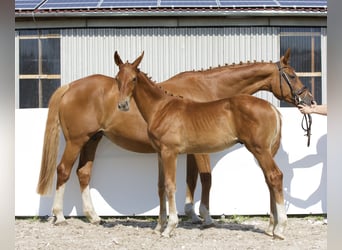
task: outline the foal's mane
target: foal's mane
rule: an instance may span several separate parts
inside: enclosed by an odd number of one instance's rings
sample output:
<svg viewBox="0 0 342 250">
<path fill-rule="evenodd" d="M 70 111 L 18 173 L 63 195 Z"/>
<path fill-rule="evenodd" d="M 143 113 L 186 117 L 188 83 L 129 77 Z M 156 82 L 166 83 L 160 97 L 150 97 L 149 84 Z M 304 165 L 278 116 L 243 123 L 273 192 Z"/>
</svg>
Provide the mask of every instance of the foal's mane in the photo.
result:
<svg viewBox="0 0 342 250">
<path fill-rule="evenodd" d="M 140 69 L 138 69 L 139 74 L 140 73 L 147 79 L 152 83 L 153 83 L 154 87 L 159 89 L 164 92 L 164 94 L 168 96 L 172 96 L 178 98 L 183 98 L 183 96 L 179 95 L 175 95 L 172 93 L 163 88 L 163 87 L 154 80 L 152 80 L 152 77 L 148 76 L 147 73 L 140 71 Z"/>
</svg>

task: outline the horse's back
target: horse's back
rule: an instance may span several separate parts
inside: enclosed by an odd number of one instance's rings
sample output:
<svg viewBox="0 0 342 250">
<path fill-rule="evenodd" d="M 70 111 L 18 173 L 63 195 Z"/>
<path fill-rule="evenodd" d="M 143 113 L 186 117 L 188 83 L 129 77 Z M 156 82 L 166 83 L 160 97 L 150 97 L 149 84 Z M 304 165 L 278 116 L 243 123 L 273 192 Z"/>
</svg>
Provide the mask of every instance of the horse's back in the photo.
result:
<svg viewBox="0 0 342 250">
<path fill-rule="evenodd" d="M 99 74 L 95 75 L 91 75 L 77 80 L 70 83 L 69 89 L 65 94 L 60 103 L 60 120 L 64 133 L 67 127 L 69 132 L 75 134 L 90 133 L 99 129 L 105 117 L 109 117 L 111 112 L 116 108 L 115 104 L 117 93 L 116 83 L 114 78 Z"/>
</svg>

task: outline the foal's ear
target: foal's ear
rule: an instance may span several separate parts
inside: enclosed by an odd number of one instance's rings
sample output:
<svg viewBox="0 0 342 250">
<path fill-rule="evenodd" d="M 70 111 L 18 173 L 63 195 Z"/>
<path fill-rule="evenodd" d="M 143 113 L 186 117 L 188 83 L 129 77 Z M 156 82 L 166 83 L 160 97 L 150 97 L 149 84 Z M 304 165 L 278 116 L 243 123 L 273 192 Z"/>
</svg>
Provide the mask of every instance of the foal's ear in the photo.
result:
<svg viewBox="0 0 342 250">
<path fill-rule="evenodd" d="M 141 61 L 144 55 L 144 50 L 142 53 L 132 64 L 133 67 L 137 68 Z"/>
<path fill-rule="evenodd" d="M 117 66 L 119 66 L 123 64 L 123 63 L 117 51 L 115 51 L 114 56 L 114 60 Z"/>
<path fill-rule="evenodd" d="M 284 56 L 281 57 L 281 61 L 284 65 L 288 65 L 289 62 L 291 49 L 289 48 L 288 48 L 284 55 Z"/>
</svg>

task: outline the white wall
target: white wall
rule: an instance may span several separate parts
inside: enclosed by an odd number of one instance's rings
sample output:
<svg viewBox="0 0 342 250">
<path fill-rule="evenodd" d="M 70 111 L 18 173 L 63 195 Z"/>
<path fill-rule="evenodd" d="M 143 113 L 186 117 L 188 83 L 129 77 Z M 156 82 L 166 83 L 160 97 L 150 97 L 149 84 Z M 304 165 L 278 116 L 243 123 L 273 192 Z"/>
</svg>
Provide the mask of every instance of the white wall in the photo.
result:
<svg viewBox="0 0 342 250">
<path fill-rule="evenodd" d="M 279 108 L 283 116 L 282 144 L 276 156 L 276 161 L 284 174 L 284 185 L 287 213 L 292 214 L 326 213 L 327 209 L 326 199 L 327 143 L 327 120 L 325 116 L 313 115 L 311 146 L 306 146 L 307 140 L 301 127 L 302 114 L 295 108 Z M 99 215 L 158 215 L 159 208 L 157 192 L 157 161 L 156 154 L 139 154 L 126 151 L 114 145 L 106 139 L 102 139 L 98 148 L 91 183 L 91 192 L 95 208 Z M 261 171 L 251 154 L 242 146 L 237 145 L 221 153 L 212 154 L 211 159 L 213 176 L 210 202 L 212 215 L 231 214 L 265 214 L 269 212 L 269 194 Z M 15 216 L 51 215 L 53 196 L 41 197 L 35 192 L 40 168 L 40 164 L 47 109 L 16 109 L 15 162 Z M 74 170 L 67 185 L 64 202 L 64 215 L 83 215 L 82 205 L 77 177 Z M 185 155 L 179 156 L 177 176 L 177 205 L 179 213 L 183 215 L 183 209 L 185 197 Z M 198 210 L 201 188 L 199 183 L 196 193 L 196 212 Z M 59 153 L 59 159 L 64 148 L 64 140 L 61 136 L 61 143 Z"/>
</svg>

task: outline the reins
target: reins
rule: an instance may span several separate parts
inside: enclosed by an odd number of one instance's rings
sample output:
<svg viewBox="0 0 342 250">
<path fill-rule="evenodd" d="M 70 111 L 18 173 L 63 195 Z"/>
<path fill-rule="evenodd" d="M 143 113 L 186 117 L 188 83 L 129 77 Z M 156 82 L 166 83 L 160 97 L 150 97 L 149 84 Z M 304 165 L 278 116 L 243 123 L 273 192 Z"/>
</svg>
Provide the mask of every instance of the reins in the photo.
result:
<svg viewBox="0 0 342 250">
<path fill-rule="evenodd" d="M 284 95 L 283 96 L 282 78 L 283 78 L 289 87 L 295 103 L 300 104 L 303 102 L 301 101 L 299 96 L 307 89 L 304 85 L 300 90 L 296 91 L 294 90 L 291 84 L 291 82 L 288 76 L 282 69 L 286 67 L 281 67 L 280 62 L 277 62 L 276 64 L 278 68 L 279 72 L 279 77 L 280 87 L 282 98 Z M 308 138 L 307 146 L 309 147 L 310 146 L 311 132 L 312 118 L 310 114 L 304 114 L 302 120 L 301 124 L 302 128 L 305 132 L 305 136 L 309 137 Z"/>
<path fill-rule="evenodd" d="M 302 120 L 302 129 L 307 133 L 303 135 L 308 137 L 307 147 L 308 146 L 309 148 L 310 144 L 311 130 L 312 121 L 312 118 L 310 114 L 304 114 Z M 304 123 L 306 125 L 306 129 L 304 126 Z M 305 123 L 304 122 L 305 120 Z"/>
</svg>

